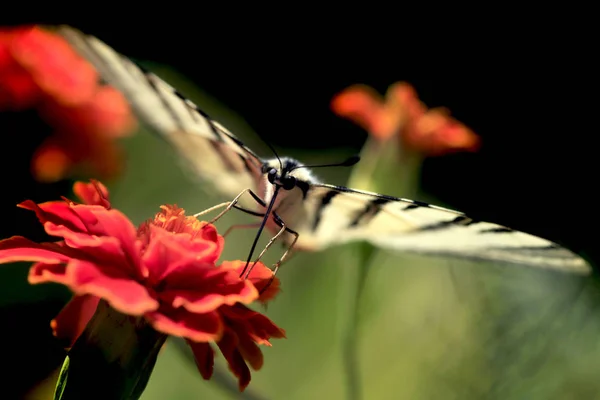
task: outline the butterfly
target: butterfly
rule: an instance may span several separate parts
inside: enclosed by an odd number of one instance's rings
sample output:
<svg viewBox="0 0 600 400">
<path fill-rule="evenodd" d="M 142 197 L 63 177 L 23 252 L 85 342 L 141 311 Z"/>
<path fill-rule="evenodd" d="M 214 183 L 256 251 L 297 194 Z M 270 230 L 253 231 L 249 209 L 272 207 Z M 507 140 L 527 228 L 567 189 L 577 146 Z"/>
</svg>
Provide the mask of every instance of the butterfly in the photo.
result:
<svg viewBox="0 0 600 400">
<path fill-rule="evenodd" d="M 239 140 L 236 136 L 210 117 L 158 76 L 144 69 L 97 38 L 67 26 L 61 26 L 56 29 L 80 54 L 94 65 L 104 81 L 122 92 L 141 121 L 155 130 L 182 158 L 200 179 L 213 187 L 221 194 L 236 201 L 226 203 L 229 209 L 234 207 L 263 218 L 251 254 L 263 226 L 295 250 L 317 251 L 333 245 L 363 240 L 385 249 L 479 260 L 487 260 L 580 273 L 590 273 L 591 267 L 583 258 L 563 247 L 545 239 L 489 222 L 473 219 L 460 212 L 414 200 L 393 197 L 321 182 L 299 161 L 287 157 L 263 159 Z"/>
</svg>

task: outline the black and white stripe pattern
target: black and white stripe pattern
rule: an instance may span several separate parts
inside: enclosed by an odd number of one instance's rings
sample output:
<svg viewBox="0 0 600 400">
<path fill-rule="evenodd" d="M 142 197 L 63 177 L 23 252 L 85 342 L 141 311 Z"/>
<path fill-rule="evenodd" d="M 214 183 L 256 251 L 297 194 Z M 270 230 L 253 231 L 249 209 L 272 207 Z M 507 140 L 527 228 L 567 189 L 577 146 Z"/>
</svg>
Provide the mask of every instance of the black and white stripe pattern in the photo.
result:
<svg viewBox="0 0 600 400">
<path fill-rule="evenodd" d="M 312 205 L 306 208 L 310 211 L 305 229 L 310 230 L 310 235 L 302 235 L 298 245 L 315 250 L 334 244 L 358 240 L 365 240 L 381 247 L 408 252 L 459 257 L 477 260 L 488 260 L 585 273 L 590 271 L 589 265 L 581 258 L 567 249 L 547 240 L 492 223 L 475 220 L 459 212 L 407 199 L 396 198 L 324 184 L 313 184 L 309 193 Z"/>
<path fill-rule="evenodd" d="M 97 68 L 103 79 L 123 93 L 140 119 L 152 128 L 187 161 L 197 175 L 229 199 L 250 187 L 267 204 L 272 199 L 273 185 L 267 180 L 265 170 L 276 169 L 281 176 L 293 176 L 297 182 L 293 190 L 281 191 L 273 209 L 285 224 L 299 234 L 297 249 L 317 250 L 336 244 L 357 240 L 366 240 L 384 248 L 410 252 L 506 262 L 573 272 L 590 272 L 590 266 L 579 256 L 547 240 L 491 223 L 474 220 L 459 212 L 407 199 L 403 199 L 320 183 L 305 169 L 293 169 L 302 164 L 292 159 L 283 159 L 283 169 L 277 160 L 263 160 L 220 124 L 214 121 L 169 85 L 152 73 L 144 70 L 94 37 L 64 26 L 57 30 L 87 59 Z M 274 231 L 280 228 L 271 220 L 267 226 Z M 284 236 L 284 240 L 292 240 L 292 235 Z M 264 211 L 264 207 L 258 206 L 259 211 Z"/>
<path fill-rule="evenodd" d="M 117 52 L 95 37 L 84 34 L 69 27 L 63 26 L 58 29 L 61 35 L 66 38 L 77 51 L 94 65 L 105 82 L 120 90 L 124 95 L 141 121 L 153 128 L 181 155 L 188 166 L 202 179 L 210 183 L 229 196 L 235 196 L 246 188 L 253 186 L 262 174 L 260 170 L 262 160 L 248 148 L 223 126 L 209 117 L 192 102 L 184 97 L 164 81 L 152 73 L 144 70 L 139 66 Z M 222 174 L 214 174 L 221 169 Z"/>
</svg>

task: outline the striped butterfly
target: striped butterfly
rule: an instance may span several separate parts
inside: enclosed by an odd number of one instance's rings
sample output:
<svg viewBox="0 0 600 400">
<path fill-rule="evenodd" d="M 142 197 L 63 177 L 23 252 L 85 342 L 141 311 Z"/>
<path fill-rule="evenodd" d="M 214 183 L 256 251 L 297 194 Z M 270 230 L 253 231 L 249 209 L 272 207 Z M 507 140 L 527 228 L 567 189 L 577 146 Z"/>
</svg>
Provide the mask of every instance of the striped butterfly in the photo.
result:
<svg viewBox="0 0 600 400">
<path fill-rule="evenodd" d="M 364 240 L 382 248 L 434 255 L 454 256 L 479 260 L 489 260 L 582 273 L 592 270 L 585 260 L 569 250 L 550 241 L 502 226 L 470 218 L 463 213 L 417 201 L 378 194 L 320 182 L 299 161 L 289 158 L 262 159 L 222 125 L 212 119 L 158 76 L 145 70 L 95 37 L 66 26 L 60 26 L 57 31 L 84 57 L 96 67 L 104 81 L 122 92 L 140 119 L 152 128 L 183 157 L 198 177 L 215 188 L 223 195 L 236 200 L 227 203 L 227 210 L 234 207 L 264 218 L 249 256 L 249 261 L 261 231 L 265 226 L 275 235 L 267 247 L 278 237 L 294 249 L 312 251 L 351 241 Z M 287 252 L 276 265 L 275 273 Z M 251 204 L 252 210 L 239 204 Z"/>
</svg>

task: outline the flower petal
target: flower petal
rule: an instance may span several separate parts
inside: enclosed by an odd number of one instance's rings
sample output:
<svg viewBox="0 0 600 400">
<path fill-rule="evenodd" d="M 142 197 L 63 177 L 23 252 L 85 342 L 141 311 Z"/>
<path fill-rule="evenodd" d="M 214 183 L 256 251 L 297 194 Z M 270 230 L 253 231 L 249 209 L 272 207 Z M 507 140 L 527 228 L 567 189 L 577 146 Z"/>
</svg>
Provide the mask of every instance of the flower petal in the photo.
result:
<svg viewBox="0 0 600 400">
<path fill-rule="evenodd" d="M 30 74 L 20 66 L 12 60 L 3 60 L 3 56 L 6 52 L 0 42 L 0 75 L 2 78 L 0 81 L 0 110 L 5 111 L 20 111 L 34 106 L 41 96 L 41 91 L 34 81 Z"/>
<path fill-rule="evenodd" d="M 74 232 L 80 232 L 104 236 L 111 236 L 127 238 L 131 241 L 136 235 L 136 229 L 126 216 L 117 210 L 106 210 L 103 206 L 89 205 L 79 205 L 62 201 L 54 201 L 37 204 L 30 200 L 27 200 L 17 205 L 18 207 L 34 211 L 41 223 L 46 224 L 48 221 L 57 226 L 62 226 Z M 116 236 L 112 233 L 120 233 Z"/>
<path fill-rule="evenodd" d="M 142 269 L 139 243 L 137 242 L 136 229 L 132 222 L 120 211 L 113 209 L 108 210 L 101 206 L 85 205 L 75 205 L 71 207 L 84 224 L 88 233 L 92 235 L 105 236 L 115 238 L 119 243 L 125 257 L 128 260 L 134 276 L 141 279 L 147 277 L 147 272 Z"/>
<path fill-rule="evenodd" d="M 168 278 L 170 274 L 185 266 L 194 265 L 198 268 L 195 274 L 197 275 L 214 268 L 212 261 L 216 253 L 219 249 L 217 243 L 205 240 L 190 240 L 190 235 L 182 233 L 174 234 L 160 227 L 150 225 L 149 229 L 150 241 L 142 257 L 142 261 L 146 268 L 151 274 L 151 282 L 156 283 L 160 282 Z"/>
<path fill-rule="evenodd" d="M 263 367 L 264 358 L 263 354 L 261 350 L 254 341 L 245 335 L 241 335 L 243 336 L 238 336 L 238 349 L 244 358 L 250 365 L 254 370 L 258 370 Z"/>
<path fill-rule="evenodd" d="M 215 310 L 222 305 L 232 305 L 238 302 L 248 304 L 252 302 L 258 298 L 258 292 L 251 282 L 240 279 L 237 273 L 232 270 L 217 268 L 207 263 L 203 269 L 201 263 L 192 263 L 186 265 L 182 265 L 171 273 L 163 282 L 164 289 L 159 294 L 160 299 L 176 308 L 183 307 L 191 312 L 202 313 Z"/>
<path fill-rule="evenodd" d="M 108 131 L 114 127 L 106 121 L 96 118 L 91 102 L 96 100 L 91 100 L 87 102 L 80 104 L 75 107 L 68 107 L 55 101 L 47 101 L 40 104 L 37 108 L 38 113 L 48 126 L 54 127 L 54 134 L 46 140 L 45 144 L 61 148 L 70 160 L 75 164 L 81 164 L 85 168 L 91 168 L 96 175 L 111 176 L 121 170 L 121 150 L 114 143 L 114 133 Z"/>
<path fill-rule="evenodd" d="M 424 151 L 431 155 L 442 155 L 448 153 L 462 151 L 477 151 L 480 146 L 480 138 L 474 132 L 458 121 L 450 116 L 449 111 L 442 108 L 429 109 L 416 123 L 411 136 L 407 135 L 407 140 L 412 140 L 416 146 L 422 147 Z"/>
<path fill-rule="evenodd" d="M 93 257 L 102 262 L 110 262 L 123 268 L 133 279 L 142 279 L 147 273 L 141 270 L 139 245 L 136 241 L 136 229 L 128 218 L 117 210 L 108 210 L 101 206 L 87 205 L 72 205 L 65 202 L 49 202 L 38 205 L 28 199 L 18 206 L 35 211 L 38 218 L 44 224 L 46 232 L 51 235 L 65 238 L 66 244 L 74 249 L 78 249 L 88 254 L 87 259 Z"/>
<path fill-rule="evenodd" d="M 55 243 L 43 243 L 39 244 L 20 236 L 15 236 L 0 241 L 0 263 L 6 263 L 22 261 L 43 262 L 53 264 L 65 263 L 69 260 L 72 253 L 68 248 L 65 248 Z"/>
<path fill-rule="evenodd" d="M 193 351 L 195 362 L 202 377 L 206 380 L 210 379 L 213 373 L 214 363 L 214 351 L 211 346 L 207 343 L 200 343 L 189 340 L 187 342 Z"/>
<path fill-rule="evenodd" d="M 55 34 L 33 26 L 28 32 L 16 36 L 11 47 L 13 58 L 28 70 L 35 79 L 37 84 L 47 93 L 67 104 L 76 104 L 87 100 L 94 93 L 98 77 L 97 73 L 91 65 L 77 54 L 65 39 Z"/>
<path fill-rule="evenodd" d="M 251 272 L 249 278 L 250 282 L 260 291 L 263 291 L 258 299 L 260 302 L 265 303 L 273 299 L 280 292 L 280 280 L 275 276 L 274 278 L 272 270 L 265 266 L 262 262 L 257 262 Z M 246 264 L 246 262 L 239 260 L 235 261 L 225 261 L 221 264 L 220 268 L 230 269 L 235 271 L 238 276 L 243 270 Z"/>
<path fill-rule="evenodd" d="M 35 212 L 37 217 L 42 224 L 44 224 L 49 221 L 57 225 L 63 225 L 72 231 L 81 232 L 86 232 L 86 228 L 81 220 L 73 210 L 69 204 L 63 201 L 54 201 L 37 204 L 30 200 L 26 200 L 18 205 L 18 207 L 30 210 Z"/>
<path fill-rule="evenodd" d="M 82 164 L 86 167 L 92 167 L 97 175 L 112 176 L 121 170 L 121 151 L 114 143 L 114 139 L 134 131 L 136 121 L 123 94 L 111 87 L 100 84 L 98 73 L 89 61 L 79 55 L 67 41 L 59 35 L 36 26 L 31 25 L 26 27 L 2 29 L 0 41 L 0 109 L 17 110 L 34 109 L 52 133 L 32 156 L 31 171 L 36 179 L 46 182 L 57 181 L 76 166 Z"/>
<path fill-rule="evenodd" d="M 224 238 L 218 232 L 215 226 L 202 221 L 200 223 L 201 227 L 193 233 L 194 240 L 198 240 L 200 238 L 216 244 L 217 248 L 213 256 L 215 260 L 211 259 L 211 262 L 216 262 L 219 258 L 223 250 L 224 246 Z"/>
<path fill-rule="evenodd" d="M 50 222 L 45 223 L 45 229 L 48 234 L 64 238 L 64 243 L 71 249 L 78 251 L 78 255 L 73 257 L 114 266 L 129 272 L 132 279 L 137 279 L 142 277 L 137 267 L 132 267 L 132 260 L 124 253 L 121 242 L 116 238 L 112 237 L 91 235 L 87 233 L 82 233 L 74 232 L 63 226 L 57 226 Z"/>
<path fill-rule="evenodd" d="M 67 274 L 70 278 L 70 285 L 72 290 L 79 295 L 90 294 L 105 299 L 114 309 L 125 314 L 134 315 L 143 315 L 144 313 L 156 310 L 159 306 L 158 301 L 152 297 L 147 288 L 134 280 L 122 269 L 106 265 L 98 265 L 87 261 L 77 260 L 72 260 L 67 266 Z"/>
<path fill-rule="evenodd" d="M 233 306 L 222 306 L 220 310 L 226 322 L 228 327 L 232 328 L 240 337 L 246 335 L 258 344 L 271 345 L 268 339 L 273 338 L 285 338 L 285 331 L 273 323 L 269 318 L 239 303 Z"/>
<path fill-rule="evenodd" d="M 128 135 L 134 132 L 137 122 L 133 116 L 129 104 L 121 92 L 109 86 L 104 86 L 98 88 L 90 100 L 85 105 L 74 110 L 73 116 L 78 119 L 81 126 L 89 128 L 91 134 L 98 139 L 112 140 L 111 139 Z"/>
<path fill-rule="evenodd" d="M 109 194 L 105 185 L 98 181 L 93 179 L 88 183 L 79 181 L 74 183 L 73 187 L 73 191 L 79 199 L 88 205 L 100 205 L 107 209 L 111 208 L 109 200 Z"/>
<path fill-rule="evenodd" d="M 51 322 L 51 326 L 53 333 L 57 338 L 66 340 L 68 345 L 64 347 L 71 347 L 83 331 L 95 312 L 100 300 L 97 296 L 86 295 L 74 296 L 61 311 Z"/>
<path fill-rule="evenodd" d="M 28 276 L 28 283 L 33 284 L 46 283 L 51 282 L 63 284 L 69 286 L 70 284 L 70 277 L 67 276 L 66 271 L 66 264 L 59 264 L 39 262 L 35 264 L 30 268 Z"/>
<path fill-rule="evenodd" d="M 364 85 L 354 85 L 347 88 L 335 96 L 331 102 L 331 107 L 334 113 L 340 116 L 351 120 L 369 132 L 377 131 L 376 127 L 384 109 L 384 105 L 382 97 L 373 89 Z"/>
<path fill-rule="evenodd" d="M 209 257 L 204 260 L 208 262 L 216 262 L 220 256 L 224 246 L 224 238 L 218 234 L 215 226 L 199 220 L 193 216 L 185 216 L 185 210 L 174 205 L 162 205 L 160 212 L 156 214 L 153 220 L 148 221 L 141 225 L 138 231 L 139 237 L 148 237 L 145 243 L 149 242 L 149 236 L 152 232 L 149 229 L 150 225 L 160 227 L 169 232 L 183 234 L 182 237 L 187 237 L 194 243 L 198 242 L 201 243 L 208 241 L 216 244 L 217 250 Z"/>
<path fill-rule="evenodd" d="M 226 360 L 227 360 L 230 371 L 238 378 L 238 384 L 240 392 L 244 390 L 250 382 L 251 378 L 251 374 L 249 369 L 245 362 L 243 357 L 237 348 L 238 343 L 236 336 L 232 333 L 226 330 L 221 340 L 217 342 L 217 344 Z"/>
<path fill-rule="evenodd" d="M 107 209 L 101 206 L 93 205 L 72 205 L 71 208 L 80 219 L 86 228 L 86 232 L 92 234 L 102 236 L 110 236 L 119 238 L 122 243 L 132 243 L 137 234 L 136 228 L 133 224 L 124 214 L 117 210 L 113 209 Z"/>
<path fill-rule="evenodd" d="M 174 310 L 167 307 L 163 307 L 157 311 L 149 312 L 145 315 L 146 319 L 151 323 L 156 330 L 168 334 L 186 338 L 196 342 L 206 342 L 219 340 L 222 335 L 224 327 L 221 318 L 217 312 L 212 312 L 200 314 L 189 312 L 183 309 Z"/>
<path fill-rule="evenodd" d="M 251 328 L 252 333 L 251 337 L 259 344 L 270 344 L 268 341 L 269 338 L 285 338 L 285 330 L 284 330 L 276 325 L 268 318 L 264 315 L 257 312 L 252 312 L 250 316 L 246 318 Z"/>
</svg>

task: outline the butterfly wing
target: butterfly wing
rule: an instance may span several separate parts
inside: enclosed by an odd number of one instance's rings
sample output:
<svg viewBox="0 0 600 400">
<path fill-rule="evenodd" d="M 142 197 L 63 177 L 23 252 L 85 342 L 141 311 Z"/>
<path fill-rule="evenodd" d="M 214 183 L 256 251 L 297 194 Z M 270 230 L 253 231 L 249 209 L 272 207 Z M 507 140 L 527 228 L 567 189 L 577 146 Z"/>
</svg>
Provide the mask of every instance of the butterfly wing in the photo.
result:
<svg viewBox="0 0 600 400">
<path fill-rule="evenodd" d="M 198 107 L 153 73 L 145 70 L 98 39 L 67 26 L 60 26 L 57 31 L 85 58 L 94 65 L 103 80 L 123 93 L 125 97 L 140 120 L 152 128 L 173 147 L 184 163 L 201 179 L 210 184 L 225 197 L 232 198 L 247 188 L 256 188 L 261 175 L 262 160 L 230 132 L 203 112 Z"/>
<path fill-rule="evenodd" d="M 583 259 L 566 249 L 547 240 L 490 223 L 474 220 L 458 212 L 406 199 L 401 199 L 324 184 L 312 184 L 300 204 L 279 213 L 288 226 L 300 234 L 298 247 L 313 250 L 354 240 L 366 240 L 385 248 L 436 255 L 448 255 L 466 258 L 502 261 L 533 266 L 583 272 L 589 271 L 590 267 Z M 95 66 L 104 81 L 122 92 L 141 121 L 153 128 L 162 138 L 168 142 L 200 178 L 214 186 L 222 195 L 232 198 L 245 189 L 258 187 L 263 161 L 230 132 L 199 109 L 156 75 L 143 69 L 96 38 L 66 26 L 60 26 L 58 31 L 78 52 Z"/>
<path fill-rule="evenodd" d="M 304 202 L 301 218 L 296 218 L 294 227 L 300 235 L 298 246 L 308 250 L 317 250 L 331 245 L 357 240 L 365 240 L 383 248 L 434 255 L 452 256 L 477 260 L 488 260 L 576 272 L 586 273 L 592 270 L 585 260 L 569 250 L 550 241 L 492 223 L 474 220 L 459 212 L 407 199 L 397 198 L 325 184 L 312 184 Z"/>
</svg>

